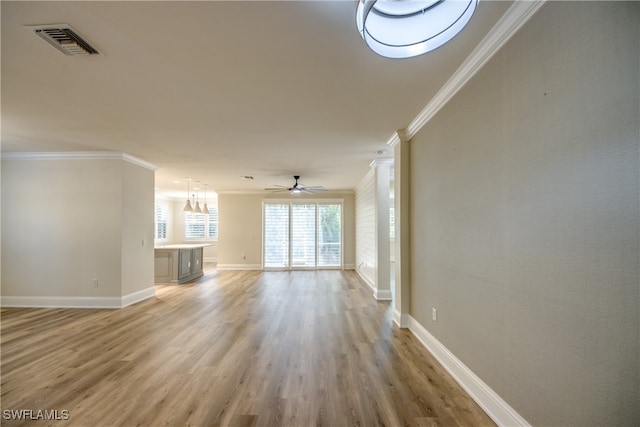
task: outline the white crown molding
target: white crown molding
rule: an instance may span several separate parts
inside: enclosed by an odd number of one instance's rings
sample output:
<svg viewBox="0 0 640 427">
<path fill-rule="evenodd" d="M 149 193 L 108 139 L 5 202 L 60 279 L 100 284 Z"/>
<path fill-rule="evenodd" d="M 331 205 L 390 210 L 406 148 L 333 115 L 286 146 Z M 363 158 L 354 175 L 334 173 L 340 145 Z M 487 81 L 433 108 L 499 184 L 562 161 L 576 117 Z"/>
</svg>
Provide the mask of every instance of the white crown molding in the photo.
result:
<svg viewBox="0 0 640 427">
<path fill-rule="evenodd" d="M 394 147 L 399 143 L 401 142 L 401 141 L 398 135 L 398 131 L 392 135 L 387 142 L 387 145 Z M 404 129 L 403 132 L 404 134 Z"/>
<path fill-rule="evenodd" d="M 157 170 L 160 168 L 158 166 L 151 163 L 130 155 L 125 153 L 122 153 L 122 158 L 126 161 L 133 164 L 140 166 L 153 171 Z"/>
<path fill-rule="evenodd" d="M 392 147 L 396 145 L 401 142 L 405 142 L 409 141 L 410 138 L 405 129 L 398 129 L 391 137 L 387 142 L 388 145 Z"/>
<path fill-rule="evenodd" d="M 412 316 L 408 315 L 408 326 L 410 330 L 422 344 L 438 361 L 447 371 L 498 426 L 531 426 L 528 422 L 521 416 L 503 399 L 485 383 L 418 322 Z"/>
<path fill-rule="evenodd" d="M 261 190 L 233 190 L 219 191 L 215 190 L 218 195 L 261 195 L 263 196 L 267 194 L 272 194 L 267 191 Z"/>
<path fill-rule="evenodd" d="M 85 152 L 6 152 L 1 154 L 0 157 L 4 159 L 35 160 L 123 160 L 128 162 L 154 171 L 158 169 L 158 166 L 128 154 L 120 152 L 102 151 L 89 151 Z"/>
<path fill-rule="evenodd" d="M 488 33 L 462 64 L 411 123 L 407 127 L 394 133 L 386 143 L 393 147 L 402 140 L 409 140 L 442 108 L 446 105 L 449 101 L 485 64 L 535 13 L 547 0 L 517 0 L 513 4 Z"/>
</svg>

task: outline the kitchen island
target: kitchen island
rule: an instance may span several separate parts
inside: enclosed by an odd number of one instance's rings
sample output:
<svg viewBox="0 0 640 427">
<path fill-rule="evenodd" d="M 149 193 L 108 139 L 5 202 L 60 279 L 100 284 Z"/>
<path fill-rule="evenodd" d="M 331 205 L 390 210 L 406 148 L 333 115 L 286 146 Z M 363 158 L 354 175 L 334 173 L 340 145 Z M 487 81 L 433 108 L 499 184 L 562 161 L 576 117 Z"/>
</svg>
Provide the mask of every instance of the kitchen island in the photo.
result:
<svg viewBox="0 0 640 427">
<path fill-rule="evenodd" d="M 171 284 L 181 284 L 195 280 L 203 275 L 203 248 L 211 245 L 209 244 L 168 244 L 170 245 L 155 246 L 155 283 L 162 284 L 166 283 Z"/>
</svg>

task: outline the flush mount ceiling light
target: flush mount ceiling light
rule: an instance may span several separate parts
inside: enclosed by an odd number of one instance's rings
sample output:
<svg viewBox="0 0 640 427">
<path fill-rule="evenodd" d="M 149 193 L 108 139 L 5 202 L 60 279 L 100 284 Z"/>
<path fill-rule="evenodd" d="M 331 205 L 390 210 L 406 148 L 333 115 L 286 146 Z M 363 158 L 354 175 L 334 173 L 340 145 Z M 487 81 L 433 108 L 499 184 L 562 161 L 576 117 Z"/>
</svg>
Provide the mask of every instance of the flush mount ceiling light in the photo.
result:
<svg viewBox="0 0 640 427">
<path fill-rule="evenodd" d="M 359 32 L 366 43 L 373 51 L 382 56 L 390 58 L 406 58 L 421 55 L 437 48 L 450 40 L 464 28 L 471 18 L 476 8 L 478 0 L 359 0 L 356 13 L 356 22 Z"/>
</svg>

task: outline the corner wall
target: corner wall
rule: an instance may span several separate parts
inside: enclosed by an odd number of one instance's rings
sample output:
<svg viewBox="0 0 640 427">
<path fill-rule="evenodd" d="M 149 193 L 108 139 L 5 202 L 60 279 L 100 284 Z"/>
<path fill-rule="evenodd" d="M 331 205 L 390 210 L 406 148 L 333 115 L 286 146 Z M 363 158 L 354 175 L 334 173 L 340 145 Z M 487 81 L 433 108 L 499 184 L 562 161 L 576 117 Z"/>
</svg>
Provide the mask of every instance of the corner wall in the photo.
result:
<svg viewBox="0 0 640 427">
<path fill-rule="evenodd" d="M 2 159 L 2 258 L 1 294 L 3 306 L 98 307 L 116 308 L 153 295 L 153 199 L 154 171 L 131 163 L 121 155 L 110 155 L 102 158 L 98 155 L 89 155 L 82 158 L 66 158 L 62 155 L 49 156 L 26 153 L 23 157 L 5 155 Z M 93 279 L 98 279 L 98 286 L 93 286 Z"/>
<path fill-rule="evenodd" d="M 636 2 L 548 2 L 411 140 L 411 316 L 531 424 L 579 426 L 637 425 L 640 415 L 640 340 L 639 99 L 640 4 Z M 437 321 L 432 320 L 432 308 L 437 308 Z"/>
</svg>

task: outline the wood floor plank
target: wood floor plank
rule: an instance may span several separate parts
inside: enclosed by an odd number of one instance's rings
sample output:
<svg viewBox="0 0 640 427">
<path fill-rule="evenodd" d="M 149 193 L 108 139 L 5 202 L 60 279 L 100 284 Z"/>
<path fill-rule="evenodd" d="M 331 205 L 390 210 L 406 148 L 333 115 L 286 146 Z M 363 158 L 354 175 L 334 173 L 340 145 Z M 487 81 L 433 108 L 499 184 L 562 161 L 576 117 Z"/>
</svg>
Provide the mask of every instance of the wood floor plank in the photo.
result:
<svg viewBox="0 0 640 427">
<path fill-rule="evenodd" d="M 98 425 L 177 426 L 484 426 L 494 425 L 411 334 L 392 324 L 392 305 L 374 300 L 368 287 L 352 271 L 218 272 L 207 264 L 204 277 L 194 283 L 177 286 L 157 285 L 155 298 L 118 310 L 42 309 L 7 308 L 1 310 L 1 406 L 3 410 L 68 410 L 70 420 L 46 421 L 46 425 L 94 426 Z M 1 420 L 7 426 L 31 425 L 29 420 Z"/>
</svg>

